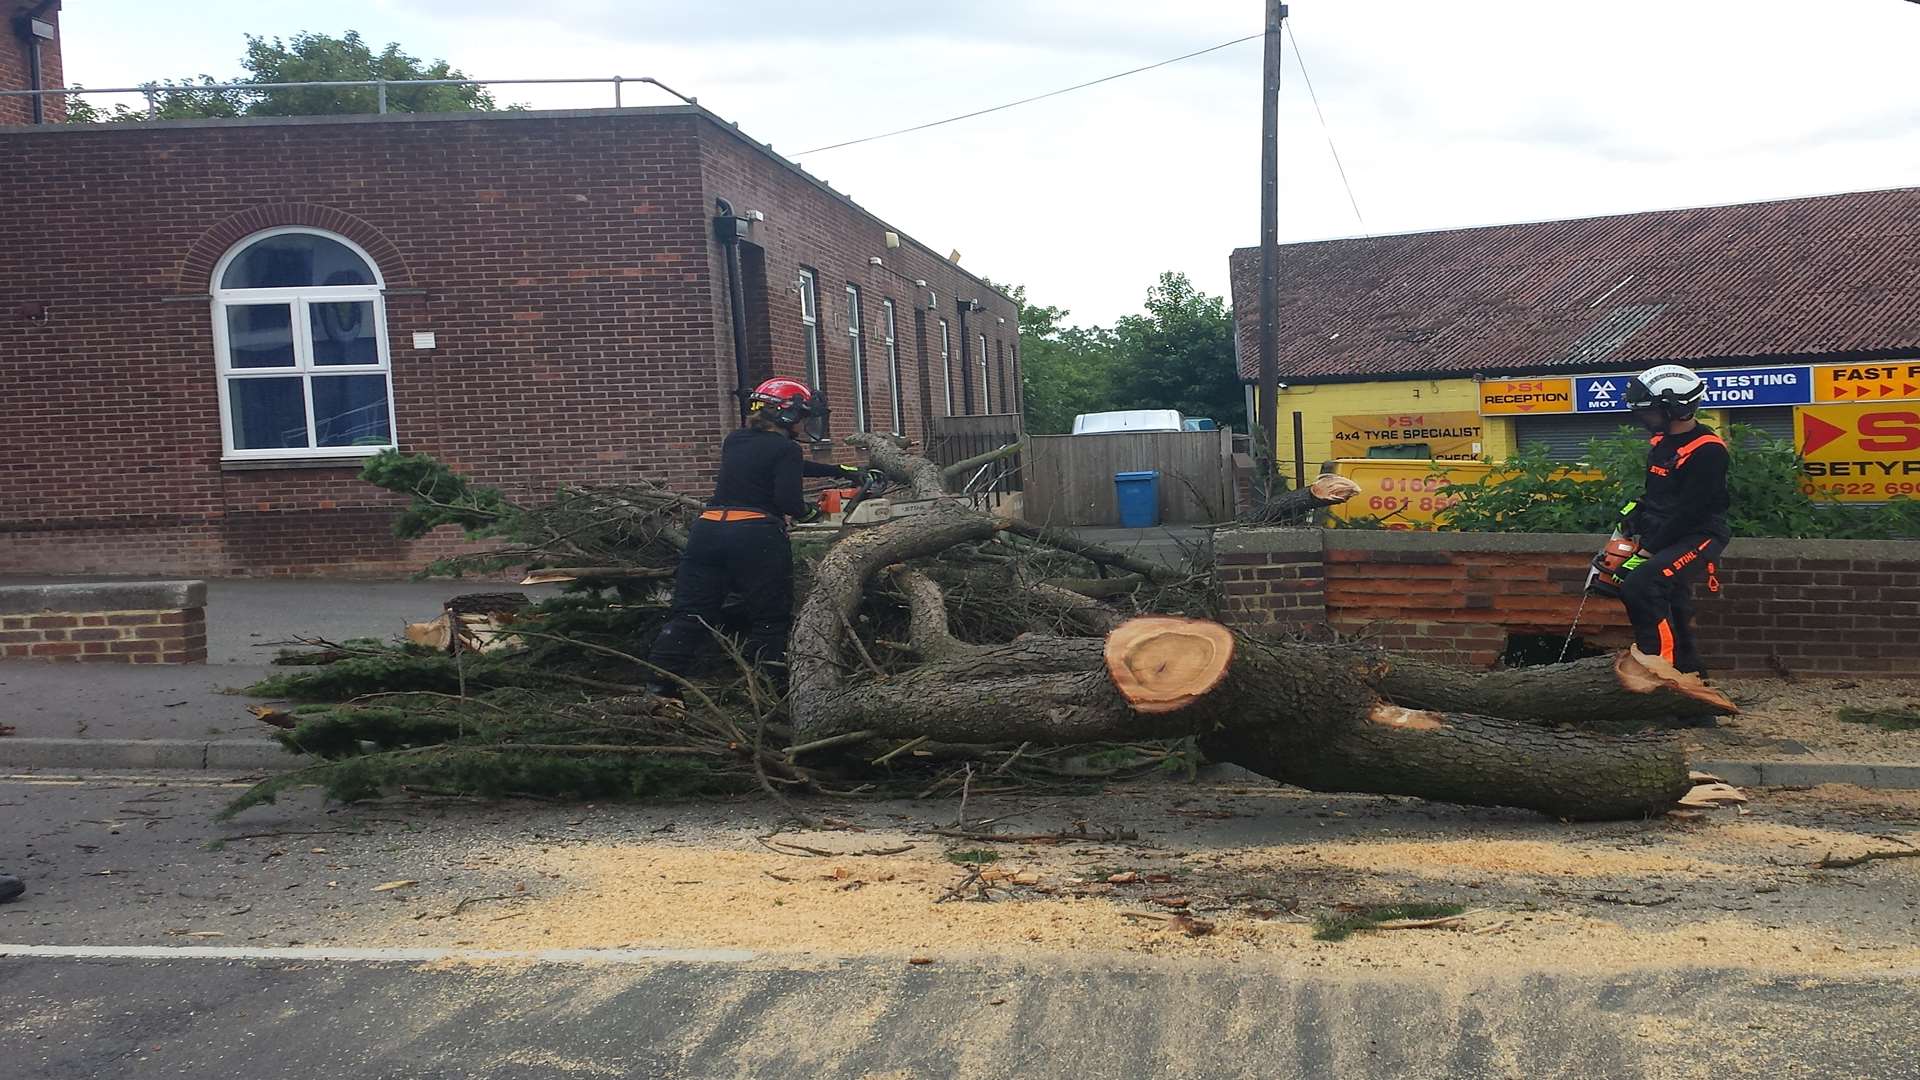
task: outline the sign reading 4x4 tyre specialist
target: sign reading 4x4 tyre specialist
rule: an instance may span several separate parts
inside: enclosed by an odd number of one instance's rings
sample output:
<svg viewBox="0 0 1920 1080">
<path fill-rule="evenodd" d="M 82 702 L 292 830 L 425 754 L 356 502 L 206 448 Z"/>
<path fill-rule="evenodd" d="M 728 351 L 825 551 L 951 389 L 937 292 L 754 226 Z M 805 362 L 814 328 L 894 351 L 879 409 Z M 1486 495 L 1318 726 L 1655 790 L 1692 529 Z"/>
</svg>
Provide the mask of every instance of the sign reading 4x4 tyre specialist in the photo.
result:
<svg viewBox="0 0 1920 1080">
<path fill-rule="evenodd" d="M 1901 497 L 1920 499 L 1920 402 L 1852 405 L 1810 405 L 1796 409 L 1796 444 L 1804 460 L 1803 473 L 1807 489 L 1841 501 L 1880 502 Z"/>
</svg>

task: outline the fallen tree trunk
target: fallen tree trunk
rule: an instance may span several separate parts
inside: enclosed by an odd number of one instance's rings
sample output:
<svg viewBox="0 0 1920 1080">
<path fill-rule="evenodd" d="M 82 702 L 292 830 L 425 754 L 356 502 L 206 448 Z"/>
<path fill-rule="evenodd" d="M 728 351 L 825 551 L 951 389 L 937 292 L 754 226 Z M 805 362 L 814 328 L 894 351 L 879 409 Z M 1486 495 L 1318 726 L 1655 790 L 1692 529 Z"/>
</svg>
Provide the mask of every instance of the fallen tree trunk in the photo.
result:
<svg viewBox="0 0 1920 1080">
<path fill-rule="evenodd" d="M 1103 639 L 1033 635 L 995 646 L 955 640 L 938 586 L 911 571 L 896 571 L 909 602 L 912 647 L 928 661 L 889 678 L 859 679 L 848 654 L 854 618 L 868 583 L 881 569 L 989 537 L 1003 527 L 1070 551 L 1098 547 L 1023 523 L 1004 523 L 949 502 L 848 535 L 822 557 L 793 635 L 790 705 L 796 739 L 811 741 L 850 732 L 973 743 L 1032 741 L 1063 743 L 1193 735 L 1210 757 L 1311 789 L 1412 795 L 1470 804 L 1526 807 L 1569 820 L 1630 817 L 1662 812 L 1690 786 L 1682 747 L 1666 735 L 1617 736 L 1553 729 L 1548 724 L 1600 718 L 1609 708 L 1636 717 L 1722 707 L 1635 666 L 1572 665 L 1531 674 L 1473 676 L 1339 646 L 1243 640 L 1216 625 L 1158 618 L 1121 623 Z M 939 471 L 888 442 L 877 441 L 874 463 L 907 482 L 922 497 L 932 497 Z M 1100 549 L 1099 560 L 1153 578 L 1173 572 Z"/>
<path fill-rule="evenodd" d="M 1563 664 L 1474 673 L 1410 657 L 1375 653 L 1369 660 L 1369 681 L 1386 699 L 1406 707 L 1447 712 L 1467 712 L 1547 724 L 1662 725 L 1739 712 L 1733 702 L 1693 677 L 1655 670 L 1660 661 L 1628 651 L 1611 657 L 1596 657 Z"/>
</svg>

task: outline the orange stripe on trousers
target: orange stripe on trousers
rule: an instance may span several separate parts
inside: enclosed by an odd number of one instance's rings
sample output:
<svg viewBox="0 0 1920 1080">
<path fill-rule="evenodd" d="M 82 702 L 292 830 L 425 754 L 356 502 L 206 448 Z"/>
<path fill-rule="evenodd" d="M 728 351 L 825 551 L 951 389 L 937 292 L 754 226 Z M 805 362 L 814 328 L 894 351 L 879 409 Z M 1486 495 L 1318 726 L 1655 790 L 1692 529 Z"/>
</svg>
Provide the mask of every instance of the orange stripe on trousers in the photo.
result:
<svg viewBox="0 0 1920 1080">
<path fill-rule="evenodd" d="M 1675 641 L 1671 625 L 1669 620 L 1662 619 L 1658 625 L 1658 629 L 1660 640 L 1660 657 L 1669 663 L 1675 663 Z"/>
</svg>

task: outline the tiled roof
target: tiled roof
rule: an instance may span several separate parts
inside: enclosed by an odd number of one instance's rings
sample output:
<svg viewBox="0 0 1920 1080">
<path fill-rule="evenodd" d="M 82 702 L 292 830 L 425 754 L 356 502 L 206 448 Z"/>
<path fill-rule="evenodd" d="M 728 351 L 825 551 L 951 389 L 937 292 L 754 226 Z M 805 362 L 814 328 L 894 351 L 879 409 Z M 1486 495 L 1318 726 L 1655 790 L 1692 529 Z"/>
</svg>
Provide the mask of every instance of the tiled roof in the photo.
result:
<svg viewBox="0 0 1920 1080">
<path fill-rule="evenodd" d="M 1283 380 L 1607 370 L 1667 360 L 1704 364 L 1822 355 L 1846 358 L 1920 348 L 1920 187 L 1770 202 L 1285 245 L 1279 251 L 1279 366 Z M 1240 372 L 1249 381 L 1258 373 L 1258 248 L 1241 248 L 1230 259 Z"/>
</svg>

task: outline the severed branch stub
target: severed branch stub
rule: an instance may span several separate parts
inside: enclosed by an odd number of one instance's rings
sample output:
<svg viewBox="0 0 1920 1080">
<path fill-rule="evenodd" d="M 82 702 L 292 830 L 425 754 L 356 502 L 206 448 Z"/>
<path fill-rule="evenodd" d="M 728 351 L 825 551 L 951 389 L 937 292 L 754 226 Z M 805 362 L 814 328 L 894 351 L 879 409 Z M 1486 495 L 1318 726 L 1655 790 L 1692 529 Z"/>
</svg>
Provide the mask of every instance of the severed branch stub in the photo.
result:
<svg viewBox="0 0 1920 1080">
<path fill-rule="evenodd" d="M 1129 620 L 1114 628 L 1106 638 L 1103 659 L 1115 687 L 1135 712 L 1151 714 L 1173 712 L 1187 707 L 1219 686 L 1231 667 L 1235 651 L 1233 634 L 1218 623 L 1186 618 L 1147 616 Z"/>
</svg>

